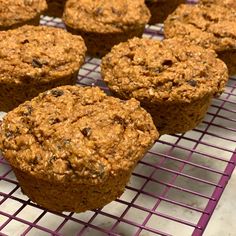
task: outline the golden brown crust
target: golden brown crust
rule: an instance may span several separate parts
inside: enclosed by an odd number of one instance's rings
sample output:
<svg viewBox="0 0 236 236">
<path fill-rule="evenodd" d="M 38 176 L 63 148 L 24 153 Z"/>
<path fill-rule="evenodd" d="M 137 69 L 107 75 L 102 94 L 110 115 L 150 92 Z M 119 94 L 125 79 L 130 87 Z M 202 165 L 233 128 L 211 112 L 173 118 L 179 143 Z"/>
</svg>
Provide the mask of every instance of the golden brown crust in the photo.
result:
<svg viewBox="0 0 236 236">
<path fill-rule="evenodd" d="M 236 10 L 236 1 L 234 0 L 200 0 L 199 3 L 202 4 L 215 4 L 228 7 L 230 8 L 234 8 L 232 9 Z"/>
<path fill-rule="evenodd" d="M 79 36 L 74 36 L 62 29 L 43 26 L 24 26 L 17 29 L 0 32 L 0 92 L 1 96 L 0 105 L 0 110 L 7 112 L 25 101 L 37 96 L 41 92 L 60 85 L 75 84 L 78 71 L 83 63 L 84 61 L 86 48 L 83 39 Z"/>
<path fill-rule="evenodd" d="M 14 28 L 19 25 L 21 25 L 25 23 L 29 23 L 31 20 L 40 18 L 39 17 L 41 13 L 42 14 L 47 8 L 46 0 L 0 0 L 0 30 L 11 29 L 9 28 Z"/>
<path fill-rule="evenodd" d="M 102 33 L 100 34 L 111 33 L 118 33 L 128 31 L 131 29 L 139 28 L 147 23 L 150 17 L 150 13 L 144 3 L 144 0 L 118 0 L 120 1 L 112 0 L 68 0 L 66 4 L 65 9 L 63 16 L 64 21 L 66 25 L 74 29 L 78 29 L 87 32 Z"/>
<path fill-rule="evenodd" d="M 220 58 L 225 62 L 229 70 L 229 75 L 234 75 L 236 72 L 236 66 L 235 62 L 236 54 L 236 25 L 235 23 L 236 11 L 231 8 L 221 5 L 209 4 L 203 5 L 201 4 L 193 6 L 183 4 L 176 9 L 175 12 L 170 15 L 164 23 L 164 33 L 166 38 L 170 38 L 178 36 L 182 37 L 186 40 L 188 40 L 195 44 L 199 45 L 205 48 L 209 48 L 215 50 Z"/>
<path fill-rule="evenodd" d="M 0 32 L 0 51 L 1 55 L 0 60 L 0 82 L 19 83 L 25 80 L 36 80 L 45 83 L 54 79 L 71 74 L 79 69 L 84 60 L 86 47 L 85 46 L 83 40 L 80 36 L 74 36 L 62 29 L 44 26 L 24 26 L 14 30 L 4 31 Z"/>
<path fill-rule="evenodd" d="M 114 47 L 111 52 L 102 59 L 102 74 L 109 87 L 114 91 L 126 98 L 134 97 L 140 101 L 175 103 L 183 102 L 188 103 L 206 95 L 216 95 L 221 93 L 228 78 L 227 69 L 226 65 L 220 60 L 216 58 L 215 52 L 211 50 L 207 50 L 199 46 L 191 44 L 180 38 L 167 39 L 162 41 L 135 38 Z"/>
<path fill-rule="evenodd" d="M 0 135 L 0 147 L 5 157 L 10 163 L 14 167 L 39 179 L 43 179 L 50 182 L 86 184 L 90 185 L 102 183 L 112 176 L 117 177 L 117 173 L 124 172 L 130 173 L 138 161 L 157 138 L 158 134 L 150 116 L 145 110 L 140 107 L 139 102 L 134 99 L 127 101 L 121 101 L 116 98 L 106 96 L 99 88 L 82 87 L 74 86 L 64 86 L 42 93 L 37 97 L 30 101 L 26 102 L 7 114 L 4 118 Z"/>
<path fill-rule="evenodd" d="M 199 46 L 194 45 L 180 38 L 167 39 L 162 41 L 134 38 L 113 48 L 111 52 L 102 59 L 102 74 L 113 94 L 121 98 L 126 99 L 133 97 L 140 101 L 142 106 L 151 114 L 154 122 L 160 134 L 165 134 L 182 133 L 194 128 L 201 122 L 207 110 L 213 96 L 221 93 L 228 78 L 227 67 L 222 61 L 216 58 L 216 53 L 211 50 L 207 50 Z"/>
<path fill-rule="evenodd" d="M 144 5 L 144 0 L 122 0 L 118 1 L 114 0 L 78 0 L 69 0 L 66 4 L 63 16 L 64 21 L 68 30 L 74 34 L 82 35 L 85 41 L 88 51 L 88 55 L 101 57 L 108 53 L 113 46 L 121 42 L 126 41 L 130 38 L 137 37 L 141 37 L 144 31 L 145 25 L 148 22 L 150 15 L 148 8 Z"/>
<path fill-rule="evenodd" d="M 164 33 L 166 38 L 170 38 L 174 37 L 179 36 L 187 38 L 193 42 L 197 44 L 206 48 L 210 48 L 219 52 L 226 50 L 236 50 L 236 25 L 235 23 L 236 11 L 222 6 L 212 4 L 208 5 L 194 5 L 182 4 L 170 15 L 164 23 Z"/>
</svg>

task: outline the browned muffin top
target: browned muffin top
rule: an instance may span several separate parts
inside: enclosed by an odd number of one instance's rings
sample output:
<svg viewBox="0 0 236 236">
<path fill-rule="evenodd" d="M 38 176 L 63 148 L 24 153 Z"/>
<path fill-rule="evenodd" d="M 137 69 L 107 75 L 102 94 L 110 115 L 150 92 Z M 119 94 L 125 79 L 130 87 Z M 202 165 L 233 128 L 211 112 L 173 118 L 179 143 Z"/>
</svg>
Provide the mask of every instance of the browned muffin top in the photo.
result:
<svg viewBox="0 0 236 236">
<path fill-rule="evenodd" d="M 106 32 L 112 33 L 121 32 L 125 31 L 129 29 L 134 29 L 146 24 L 150 18 L 150 14 L 148 9 L 144 3 L 144 0 L 104 0 L 68 0 L 66 4 L 64 13 L 63 18 L 66 24 L 72 28 L 89 32 L 108 33 Z"/>
<path fill-rule="evenodd" d="M 0 27 L 6 28 L 22 22 L 24 22 L 34 18 L 39 15 L 44 11 L 48 8 L 47 7 L 46 0 L 0 0 Z"/>
<path fill-rule="evenodd" d="M 215 95 L 221 92 L 228 78 L 227 67 L 221 60 L 217 59 L 214 51 L 205 49 L 199 46 L 193 45 L 181 39 L 176 38 L 160 41 L 149 39 L 145 39 L 133 38 L 127 42 L 121 43 L 113 48 L 110 53 L 105 56 L 102 60 L 102 74 L 104 79 L 112 90 L 127 98 L 133 97 L 143 102 L 147 101 L 152 102 L 170 102 L 174 103 L 185 102 L 189 102 L 208 94 Z"/>
<path fill-rule="evenodd" d="M 51 179 L 57 181 L 68 181 L 91 184 L 95 184 L 103 180 L 110 175 L 116 175 L 117 170 L 126 169 L 132 169 L 136 163 L 148 148 L 157 139 L 158 134 L 150 116 L 145 110 L 141 108 L 139 102 L 134 99 L 128 101 L 124 101 L 108 96 L 98 88 L 94 87 L 62 86 L 40 94 L 39 96 L 30 101 L 26 102 L 7 114 L 4 118 L 0 133 L 0 146 L 6 159 L 15 167 L 43 179 Z"/>
<path fill-rule="evenodd" d="M 62 76 L 69 75 L 78 70 L 80 66 L 84 61 L 86 48 L 82 38 L 79 36 L 74 36 L 62 29 L 43 26 L 25 26 L 12 30 L 0 32 L 0 81 L 8 83 L 14 82 L 17 83 L 23 81 L 25 82 L 34 79 L 40 80 L 42 82 L 47 82 Z"/>
<path fill-rule="evenodd" d="M 234 0 L 200 0 L 199 3 L 202 4 L 215 4 L 224 6 L 232 8 L 235 10 L 236 10 L 236 1 Z"/>
<path fill-rule="evenodd" d="M 217 52 L 229 49 L 236 49 L 236 25 L 235 21 L 236 15 L 236 11 L 222 6 L 212 4 L 206 5 L 194 5 L 182 4 L 170 15 L 164 23 L 164 33 L 166 38 L 171 38 L 177 36 L 181 36 L 189 39 L 193 42 L 202 46 L 206 48 L 210 48 L 216 50 Z"/>
</svg>

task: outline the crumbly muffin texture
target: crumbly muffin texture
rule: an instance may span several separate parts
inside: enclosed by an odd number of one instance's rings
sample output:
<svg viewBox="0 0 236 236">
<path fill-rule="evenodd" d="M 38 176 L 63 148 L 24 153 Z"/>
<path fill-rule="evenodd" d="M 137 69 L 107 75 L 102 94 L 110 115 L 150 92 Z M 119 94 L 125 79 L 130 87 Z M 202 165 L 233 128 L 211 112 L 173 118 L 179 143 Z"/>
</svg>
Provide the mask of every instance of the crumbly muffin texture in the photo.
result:
<svg viewBox="0 0 236 236">
<path fill-rule="evenodd" d="M 0 30 L 3 29 L 13 27 L 18 24 L 21 24 L 22 22 L 26 22 L 38 16 L 44 11 L 47 9 L 47 5 L 46 0 L 0 0 Z"/>
<path fill-rule="evenodd" d="M 86 47 L 83 40 L 80 36 L 75 36 L 62 29 L 44 26 L 24 26 L 13 30 L 5 31 L 0 32 L 0 92 L 2 95 L 0 101 L 0 111 L 8 112 L 25 101 L 31 99 L 40 93 L 54 87 L 76 83 L 77 75 L 81 65 L 83 64 L 85 57 Z"/>
<path fill-rule="evenodd" d="M 114 47 L 111 52 L 102 59 L 102 74 L 104 79 L 108 84 L 112 91 L 116 92 L 125 98 L 135 97 L 142 102 L 168 103 L 183 102 L 188 103 L 208 94 L 217 95 L 221 93 L 228 78 L 226 65 L 221 60 L 217 59 L 214 51 L 205 49 L 199 46 L 191 44 L 181 39 L 176 38 L 160 41 L 149 39 L 143 39 L 135 38 Z"/>
<path fill-rule="evenodd" d="M 80 67 L 84 60 L 86 48 L 84 44 L 83 39 L 79 36 L 74 36 L 62 29 L 44 26 L 24 26 L 17 29 L 0 32 L 0 51 L 1 55 L 0 60 L 0 83 L 2 81 L 11 83 L 13 81 L 18 82 L 35 80 L 35 82 L 39 80 L 42 82 L 47 82 L 63 75 L 72 73 Z"/>
<path fill-rule="evenodd" d="M 148 21 L 150 17 L 150 13 L 144 3 L 144 0 L 118 0 L 120 1 L 112 0 L 68 0 L 66 4 L 64 13 L 63 18 L 67 25 L 75 29 L 78 29 L 89 32 L 108 33 L 116 33 L 123 32 L 141 25 L 145 25 Z"/>
<path fill-rule="evenodd" d="M 193 42 L 206 48 L 210 48 L 219 52 L 226 50 L 235 50 L 236 46 L 236 25 L 235 23 L 236 11 L 225 7 L 213 4 L 205 5 L 194 5 L 182 4 L 170 15 L 164 23 L 164 33 L 166 38 L 170 38 L 180 36 L 187 38 Z"/>
<path fill-rule="evenodd" d="M 132 170 L 137 162 L 158 137 L 158 134 L 150 116 L 145 110 L 141 108 L 139 102 L 134 99 L 127 101 L 122 101 L 116 98 L 109 97 L 98 88 L 71 86 L 62 86 L 42 93 L 37 97 L 30 101 L 26 102 L 7 114 L 4 118 L 0 133 L 0 147 L 5 157 L 13 167 L 25 172 L 29 173 L 37 179 L 62 183 L 71 183 L 92 185 L 101 183 L 112 176 L 116 176 L 119 171 Z"/>
<path fill-rule="evenodd" d="M 196 127 L 202 120 L 209 106 L 213 96 L 217 96 L 221 93 L 228 78 L 227 67 L 221 60 L 217 59 L 214 51 L 205 49 L 180 38 L 167 39 L 162 41 L 150 39 L 144 39 L 134 38 L 126 42 L 115 46 L 110 53 L 105 56 L 102 60 L 102 74 L 113 94 L 123 99 L 127 99 L 133 97 L 140 101 L 142 106 L 151 114 L 154 122 L 160 134 L 166 134 L 183 133 Z"/>
<path fill-rule="evenodd" d="M 236 10 L 236 1 L 234 0 L 200 0 L 199 3 L 202 4 L 215 4 L 224 6 L 232 8 Z"/>
</svg>

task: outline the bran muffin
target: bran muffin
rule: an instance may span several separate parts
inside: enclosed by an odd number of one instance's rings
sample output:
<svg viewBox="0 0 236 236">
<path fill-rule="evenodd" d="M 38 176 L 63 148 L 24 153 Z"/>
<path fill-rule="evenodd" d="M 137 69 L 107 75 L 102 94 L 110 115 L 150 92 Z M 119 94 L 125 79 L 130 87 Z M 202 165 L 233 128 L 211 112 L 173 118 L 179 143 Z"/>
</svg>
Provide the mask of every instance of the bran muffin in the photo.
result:
<svg viewBox="0 0 236 236">
<path fill-rule="evenodd" d="M 229 70 L 229 74 L 232 75 L 236 73 L 236 25 L 235 20 L 236 16 L 236 12 L 232 9 L 218 5 L 213 4 L 203 5 L 202 4 L 196 5 L 191 5 L 183 4 L 178 7 L 167 19 L 164 23 L 164 33 L 166 38 L 170 38 L 178 36 L 183 37 L 187 40 L 190 40 L 192 43 L 197 44 L 205 48 L 209 48 L 215 50 L 220 58 L 225 62 Z"/>
<path fill-rule="evenodd" d="M 63 14 L 64 7 L 66 2 L 66 0 L 47 0 L 48 8 L 48 9 L 45 14 L 49 16 L 56 17 L 57 17 L 61 18 Z"/>
<path fill-rule="evenodd" d="M 161 23 L 166 19 L 168 15 L 172 13 L 178 6 L 179 5 L 186 2 L 185 0 L 145 0 L 145 3 L 149 9 L 151 14 L 151 17 L 149 21 L 150 24 Z"/>
<path fill-rule="evenodd" d="M 215 4 L 228 7 L 233 9 L 236 10 L 236 1 L 234 0 L 200 0 L 199 3 L 202 4 Z"/>
<path fill-rule="evenodd" d="M 150 13 L 143 0 L 118 0 L 120 1 L 112 0 L 68 0 L 66 3 L 63 18 L 64 21 L 68 30 L 74 34 L 78 34 L 82 36 L 88 49 L 88 54 L 95 56 L 102 56 L 109 52 L 112 46 L 135 36 L 140 37 L 142 36 L 145 26 L 150 17 Z"/>
<path fill-rule="evenodd" d="M 227 68 L 223 61 L 216 58 L 215 52 L 186 42 L 178 38 L 168 39 L 161 41 L 150 39 L 142 39 L 134 38 L 127 42 L 121 43 L 113 48 L 102 60 L 101 68 L 103 77 L 108 86 L 115 95 L 121 98 L 126 99 L 133 97 L 141 102 L 141 104 L 152 116 L 155 124 L 160 134 L 169 134 L 185 132 L 192 129 L 201 122 L 209 106 L 212 97 L 221 93 L 228 78 Z"/>
<path fill-rule="evenodd" d="M 84 61 L 86 49 L 83 39 L 79 36 L 72 35 L 64 30 L 57 28 L 42 26 L 24 26 L 13 30 L 3 31 L 0 32 L 0 92 L 1 96 L 0 103 L 0 111 L 8 111 L 19 105 L 19 104 L 36 96 L 41 92 L 60 85 L 75 84 L 76 82 L 78 70 Z"/>
<path fill-rule="evenodd" d="M 50 210 L 57 211 L 72 211 L 79 212 L 99 208 L 114 200 L 122 194 L 129 179 L 132 171 L 138 161 L 157 138 L 158 134 L 152 120 L 151 116 L 141 107 L 139 102 L 134 99 L 124 101 L 107 95 L 97 87 L 62 86 L 42 93 L 37 97 L 26 102 L 7 114 L 4 118 L 0 133 L 0 149 L 12 167 L 23 191 L 33 201 Z"/>
<path fill-rule="evenodd" d="M 39 25 L 40 15 L 47 9 L 47 5 L 46 0 L 0 0 L 0 30 L 6 30 L 16 28 L 25 24 L 35 25 Z"/>
</svg>

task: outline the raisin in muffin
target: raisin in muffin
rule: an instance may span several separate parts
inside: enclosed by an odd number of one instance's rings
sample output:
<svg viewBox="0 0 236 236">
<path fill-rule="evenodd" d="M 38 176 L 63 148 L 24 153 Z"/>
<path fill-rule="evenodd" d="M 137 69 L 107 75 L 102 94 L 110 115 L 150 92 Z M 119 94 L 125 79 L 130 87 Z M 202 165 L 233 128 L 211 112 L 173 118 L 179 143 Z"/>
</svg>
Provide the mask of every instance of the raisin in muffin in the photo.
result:
<svg viewBox="0 0 236 236">
<path fill-rule="evenodd" d="M 0 0 L 0 30 L 6 30 L 16 28 L 25 24 L 35 25 L 39 25 L 40 15 L 47 9 L 47 5 L 46 0 Z"/>
<path fill-rule="evenodd" d="M 174 37 L 179 36 L 191 41 L 192 43 L 197 44 L 205 48 L 209 48 L 215 50 L 220 58 L 225 62 L 228 67 L 230 76 L 236 73 L 236 25 L 235 21 L 236 15 L 236 11 L 227 7 L 222 6 L 214 4 L 202 5 L 203 4 L 195 5 L 191 5 L 183 4 L 178 7 L 167 19 L 164 23 L 164 33 L 166 38 L 170 38 Z"/>
<path fill-rule="evenodd" d="M 19 105 L 19 104 L 36 96 L 41 92 L 60 85 L 75 84 L 76 82 L 78 70 L 84 61 L 86 49 L 83 39 L 79 36 L 74 36 L 62 29 L 43 26 L 24 26 L 13 30 L 5 31 L 0 31 L 0 92 L 1 96 L 0 103 L 0 111 L 8 111 Z"/>
<path fill-rule="evenodd" d="M 84 39 L 90 55 L 97 56 L 102 56 L 109 52 L 112 46 L 135 36 L 141 37 L 143 33 L 145 25 L 148 22 L 150 15 L 148 8 L 144 5 L 144 0 L 118 0 L 120 1 L 112 0 L 68 0 L 66 3 L 63 18 L 67 28 L 71 33 L 81 35 Z"/>
<path fill-rule="evenodd" d="M 48 9 L 45 14 L 49 16 L 56 17 L 62 18 L 60 17 L 62 17 L 65 4 L 66 0 L 47 0 L 48 8 Z"/>
<path fill-rule="evenodd" d="M 185 0 L 145 0 L 145 3 L 149 9 L 151 13 L 151 17 L 149 21 L 150 24 L 161 23 L 166 19 L 168 15 L 172 13 L 180 4 L 185 3 Z"/>
<path fill-rule="evenodd" d="M 228 7 L 233 9 L 236 10 L 236 1 L 234 0 L 200 0 L 199 3 L 202 4 L 215 4 Z"/>
<path fill-rule="evenodd" d="M 40 94 L 38 97 L 26 102 L 7 114 L 4 118 L 0 133 L 0 149 L 12 167 L 23 191 L 33 201 L 50 210 L 57 211 L 72 211 L 79 212 L 99 208 L 114 200 L 122 194 L 129 179 L 132 171 L 138 161 L 157 138 L 158 134 L 151 117 L 145 110 L 141 108 L 139 102 L 134 99 L 124 101 L 108 96 L 98 88 L 94 87 L 62 86 Z"/>
<path fill-rule="evenodd" d="M 169 134 L 185 132 L 192 129 L 201 122 L 209 106 L 212 97 L 221 93 L 228 78 L 227 67 L 221 60 L 216 58 L 216 53 L 212 50 L 208 50 L 196 45 L 189 44 L 181 39 L 176 38 L 159 41 L 151 39 L 142 39 L 134 38 L 127 42 L 121 43 L 113 48 L 102 60 L 101 68 L 103 77 L 108 86 L 115 95 L 124 99 L 135 98 L 140 101 L 142 106 L 152 115 L 155 124 L 160 134 Z"/>
</svg>

